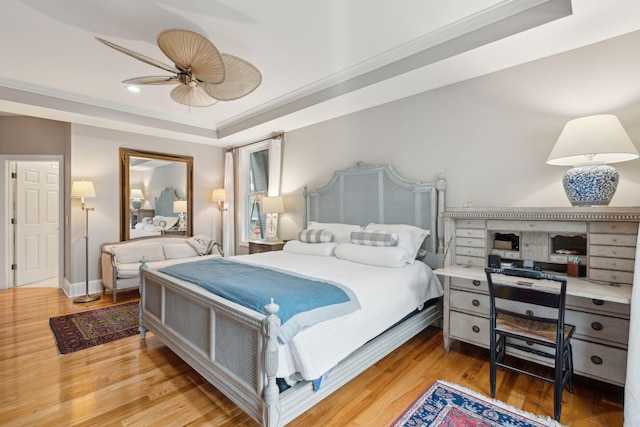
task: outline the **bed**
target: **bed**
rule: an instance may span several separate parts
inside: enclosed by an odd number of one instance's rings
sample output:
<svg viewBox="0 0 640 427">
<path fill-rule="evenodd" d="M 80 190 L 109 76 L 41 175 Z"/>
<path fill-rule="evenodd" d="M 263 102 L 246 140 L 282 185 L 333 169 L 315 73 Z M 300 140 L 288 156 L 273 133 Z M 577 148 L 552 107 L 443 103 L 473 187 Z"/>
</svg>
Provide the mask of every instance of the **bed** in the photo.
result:
<svg viewBox="0 0 640 427">
<path fill-rule="evenodd" d="M 160 196 L 155 199 L 155 215 L 150 218 L 141 218 L 139 223 L 129 230 L 130 239 L 145 237 L 160 236 L 165 231 L 176 227 L 179 219 L 173 212 L 173 202 L 177 200 L 181 200 L 175 189 L 171 187 L 167 187 L 161 192 Z"/>
<path fill-rule="evenodd" d="M 299 240 L 288 242 L 282 251 L 232 257 L 223 262 L 261 267 L 345 285 L 355 296 L 361 308 L 347 314 L 325 320 L 283 340 L 281 331 L 288 328 L 289 322 L 282 323 L 279 314 L 284 315 L 286 307 L 280 307 L 277 299 L 264 302 L 264 310 L 254 310 L 215 294 L 191 282 L 160 271 L 142 269 L 140 324 L 141 338 L 148 330 L 260 424 L 271 427 L 285 425 L 427 327 L 440 321 L 442 288 L 431 269 L 441 266 L 443 258 L 442 228 L 445 182 L 441 176 L 436 183 L 425 183 L 403 179 L 390 166 L 361 164 L 335 173 L 328 185 L 316 190 L 305 189 L 304 230 L 318 230 L 315 236 L 333 227 L 334 239 L 342 238 L 342 227 L 365 230 L 365 235 L 401 236 L 397 244 L 406 242 L 405 228 L 428 230 L 429 234 L 421 242 L 409 258 L 378 256 L 379 251 L 363 252 L 352 242 L 321 242 L 335 244 L 330 254 L 318 254 L 319 246 Z M 282 392 L 278 386 L 279 378 L 296 377 L 300 380 Z M 392 286 L 405 287 L 411 291 L 403 297 Z M 390 288 L 395 298 L 385 297 L 381 289 Z M 404 262 L 398 269 L 383 264 Z M 408 251 L 394 250 L 394 254 L 403 254 Z M 355 322 L 346 328 L 344 322 Z"/>
</svg>

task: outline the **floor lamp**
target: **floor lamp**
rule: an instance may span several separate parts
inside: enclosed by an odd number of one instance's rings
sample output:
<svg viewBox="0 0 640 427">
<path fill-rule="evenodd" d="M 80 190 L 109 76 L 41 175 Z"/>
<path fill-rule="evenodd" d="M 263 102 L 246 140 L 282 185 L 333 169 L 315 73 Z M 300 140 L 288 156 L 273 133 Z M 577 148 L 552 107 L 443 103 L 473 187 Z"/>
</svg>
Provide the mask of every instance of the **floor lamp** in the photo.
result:
<svg viewBox="0 0 640 427">
<path fill-rule="evenodd" d="M 89 280 L 88 276 L 89 272 L 89 242 L 88 225 L 89 211 L 93 211 L 95 209 L 86 207 L 84 200 L 86 198 L 95 198 L 96 196 L 93 184 L 91 181 L 87 181 L 83 180 L 73 182 L 71 190 L 71 198 L 81 198 L 81 203 L 82 209 L 85 213 L 85 295 L 78 297 L 73 300 L 74 303 L 85 303 L 94 301 L 100 298 L 100 294 L 89 295 Z"/>
<path fill-rule="evenodd" d="M 226 202 L 227 198 L 226 190 L 223 188 L 213 189 L 212 195 L 212 199 L 211 197 L 212 202 L 217 202 L 220 213 L 220 230 L 219 241 L 220 245 L 222 245 L 223 233 L 223 213 L 226 209 L 224 207 L 224 203 Z"/>
</svg>

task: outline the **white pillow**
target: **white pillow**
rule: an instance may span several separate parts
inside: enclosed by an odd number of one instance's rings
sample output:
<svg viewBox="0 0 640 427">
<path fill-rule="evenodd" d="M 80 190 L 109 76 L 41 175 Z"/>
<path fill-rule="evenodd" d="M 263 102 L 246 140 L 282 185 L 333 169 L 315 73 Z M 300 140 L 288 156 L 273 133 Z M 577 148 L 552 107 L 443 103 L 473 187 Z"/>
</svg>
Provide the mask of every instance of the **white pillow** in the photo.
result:
<svg viewBox="0 0 640 427">
<path fill-rule="evenodd" d="M 349 243 L 344 243 L 337 246 L 334 253 L 337 258 L 362 264 L 385 267 L 404 267 L 409 261 L 409 256 L 407 252 L 404 248 L 397 246 L 387 247 L 367 246 Z"/>
<path fill-rule="evenodd" d="M 338 244 L 334 242 L 314 243 L 308 243 L 297 240 L 290 240 L 284 245 L 283 250 L 284 252 L 307 255 L 328 256 L 332 256 Z"/>
<path fill-rule="evenodd" d="M 149 217 L 144 217 L 140 222 L 144 224 L 153 224 L 153 218 Z"/>
<path fill-rule="evenodd" d="M 177 217 L 168 217 L 168 216 L 163 218 L 166 223 L 164 227 L 165 230 L 167 230 L 173 227 L 178 222 L 179 218 Z"/>
<path fill-rule="evenodd" d="M 430 230 L 425 230 L 419 227 L 405 224 L 380 224 L 370 223 L 364 228 L 367 230 L 376 230 L 396 232 L 398 235 L 398 247 L 404 248 L 407 252 L 409 256 L 408 263 L 413 263 L 423 242 L 430 233 Z"/>
<path fill-rule="evenodd" d="M 181 243 L 164 244 L 163 247 L 164 254 L 166 259 L 179 259 L 195 257 L 199 256 L 198 252 L 189 244 L 185 242 Z"/>
<path fill-rule="evenodd" d="M 145 224 L 141 222 L 135 224 L 135 228 L 136 230 L 140 230 L 144 228 L 145 226 Z"/>
<path fill-rule="evenodd" d="M 350 235 L 352 231 L 356 231 L 361 229 L 362 227 L 358 225 L 335 223 L 308 222 L 307 229 L 323 229 L 328 231 L 333 234 L 333 241 L 337 243 L 345 243 L 350 242 Z"/>
</svg>

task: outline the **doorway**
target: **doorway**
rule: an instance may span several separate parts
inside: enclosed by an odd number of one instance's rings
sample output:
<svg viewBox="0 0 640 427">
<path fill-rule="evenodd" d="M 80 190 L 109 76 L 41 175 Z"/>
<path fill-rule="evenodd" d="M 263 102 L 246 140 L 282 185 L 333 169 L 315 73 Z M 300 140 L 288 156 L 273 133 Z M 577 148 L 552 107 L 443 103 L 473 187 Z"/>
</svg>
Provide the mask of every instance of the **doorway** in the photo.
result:
<svg viewBox="0 0 640 427">
<path fill-rule="evenodd" d="M 6 287 L 61 287 L 63 276 L 63 223 L 59 220 L 62 219 L 64 194 L 63 189 L 62 156 L 17 156 L 0 156 L 3 170 L 3 197 L 5 208 L 2 213 L 7 227 L 2 230 L 6 237 L 1 255 Z"/>
</svg>

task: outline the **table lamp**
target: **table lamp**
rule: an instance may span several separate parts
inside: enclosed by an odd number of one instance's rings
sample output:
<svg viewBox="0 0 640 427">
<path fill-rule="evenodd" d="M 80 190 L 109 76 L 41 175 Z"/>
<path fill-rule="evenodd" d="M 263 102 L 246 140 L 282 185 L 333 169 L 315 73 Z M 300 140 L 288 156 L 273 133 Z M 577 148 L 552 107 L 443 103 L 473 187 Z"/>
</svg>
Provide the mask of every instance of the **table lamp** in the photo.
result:
<svg viewBox="0 0 640 427">
<path fill-rule="evenodd" d="M 616 190 L 619 178 L 618 172 L 607 164 L 636 159 L 640 155 L 616 116 L 612 115 L 595 115 L 575 119 L 567 122 L 549 156 L 546 163 L 553 165 L 574 166 L 563 175 L 563 184 L 567 197 L 573 206 L 589 206 L 608 205 Z"/>
</svg>

